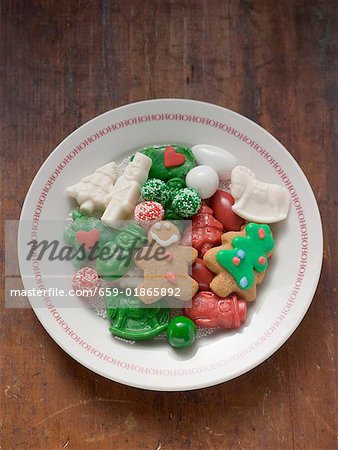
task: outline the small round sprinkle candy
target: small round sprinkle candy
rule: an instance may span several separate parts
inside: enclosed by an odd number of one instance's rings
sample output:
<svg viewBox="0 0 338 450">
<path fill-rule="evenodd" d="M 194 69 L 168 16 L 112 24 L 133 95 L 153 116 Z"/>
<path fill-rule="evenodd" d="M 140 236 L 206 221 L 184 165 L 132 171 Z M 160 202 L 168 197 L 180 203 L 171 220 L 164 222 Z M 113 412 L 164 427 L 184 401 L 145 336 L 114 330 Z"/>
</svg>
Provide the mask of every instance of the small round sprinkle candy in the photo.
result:
<svg viewBox="0 0 338 450">
<path fill-rule="evenodd" d="M 202 204 L 201 199 L 198 194 L 194 189 L 188 188 L 184 188 L 179 191 L 174 198 L 172 204 L 173 209 L 183 218 L 187 218 L 192 216 L 197 213 L 200 208 Z"/>
<path fill-rule="evenodd" d="M 154 201 L 144 201 L 139 204 L 135 207 L 134 214 L 134 218 L 137 223 L 142 227 L 148 230 L 154 223 L 162 220 L 164 216 L 164 210 L 163 206 L 159 203 Z"/>
<path fill-rule="evenodd" d="M 72 287 L 76 295 L 83 298 L 92 298 L 98 294 L 101 283 L 97 273 L 93 268 L 88 267 L 84 267 L 79 269 L 73 277 L 72 282 Z"/>
</svg>

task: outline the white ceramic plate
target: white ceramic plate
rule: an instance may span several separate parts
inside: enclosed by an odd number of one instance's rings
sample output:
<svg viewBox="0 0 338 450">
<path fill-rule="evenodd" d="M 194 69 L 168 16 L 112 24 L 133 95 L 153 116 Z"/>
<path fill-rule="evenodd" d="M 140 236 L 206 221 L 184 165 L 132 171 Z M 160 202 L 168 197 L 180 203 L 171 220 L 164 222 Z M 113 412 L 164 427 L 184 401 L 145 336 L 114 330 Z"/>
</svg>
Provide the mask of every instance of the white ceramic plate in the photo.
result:
<svg viewBox="0 0 338 450">
<path fill-rule="evenodd" d="M 268 358 L 289 338 L 304 316 L 312 300 L 319 278 L 322 259 L 322 226 L 315 198 L 308 182 L 299 166 L 283 146 L 264 129 L 241 115 L 221 107 L 201 102 L 179 99 L 160 99 L 131 104 L 112 110 L 93 119 L 68 136 L 52 153 L 43 164 L 31 185 L 20 216 L 30 227 L 19 225 L 19 254 L 20 268 L 25 289 L 38 288 L 33 262 L 26 262 L 26 245 L 31 235 L 28 229 L 39 225 L 33 218 L 37 211 L 40 221 L 50 219 L 64 219 L 69 213 L 71 205 L 64 192 L 66 187 L 111 160 L 119 161 L 138 149 L 151 144 L 180 143 L 192 146 L 199 143 L 210 143 L 229 150 L 238 158 L 239 163 L 252 169 L 259 179 L 287 186 L 292 197 L 288 219 L 273 226 L 277 245 L 266 278 L 259 288 L 256 302 L 250 306 L 247 321 L 239 331 L 221 332 L 199 340 L 195 346 L 185 351 L 175 351 L 165 342 L 150 342 L 131 345 L 114 340 L 108 330 L 108 323 L 97 316 L 93 310 L 80 307 L 81 300 L 72 308 L 47 308 L 43 300 L 34 300 L 34 311 L 50 336 L 73 358 L 88 368 L 114 381 L 141 388 L 156 390 L 188 390 L 214 385 L 234 378 L 250 370 Z M 50 177 L 55 178 L 43 203 L 39 205 L 39 197 Z M 62 271 L 70 276 L 66 284 L 70 289 L 70 277 L 75 271 L 70 263 L 60 263 Z M 61 282 L 45 278 L 45 288 Z M 44 281 L 45 265 L 40 264 L 39 270 Z M 62 228 L 58 237 L 62 241 Z"/>
</svg>

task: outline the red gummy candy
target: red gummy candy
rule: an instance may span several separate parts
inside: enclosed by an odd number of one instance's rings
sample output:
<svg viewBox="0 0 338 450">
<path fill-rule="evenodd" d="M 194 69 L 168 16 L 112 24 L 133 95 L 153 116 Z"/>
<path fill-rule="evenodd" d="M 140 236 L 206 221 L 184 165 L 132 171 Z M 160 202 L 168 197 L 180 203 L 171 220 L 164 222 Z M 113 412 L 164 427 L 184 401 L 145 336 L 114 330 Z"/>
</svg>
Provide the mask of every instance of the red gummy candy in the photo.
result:
<svg viewBox="0 0 338 450">
<path fill-rule="evenodd" d="M 223 226 L 225 231 L 240 231 L 241 227 L 246 221 L 240 217 L 233 212 L 232 207 L 234 203 L 234 199 L 230 193 L 221 190 L 217 190 L 215 194 L 209 199 L 209 204 L 213 211 L 216 219 L 221 222 Z"/>
<path fill-rule="evenodd" d="M 205 202 L 202 202 L 202 205 L 197 214 L 192 217 L 192 227 L 187 228 L 182 239 L 182 245 L 190 245 L 196 249 L 200 257 L 203 257 L 208 250 L 213 247 L 221 244 L 221 237 L 223 229 L 223 225 L 213 217 L 213 212 L 211 208 L 207 206 Z"/>
<path fill-rule="evenodd" d="M 246 320 L 247 310 L 246 301 L 238 299 L 237 295 L 233 294 L 227 297 L 222 298 L 209 291 L 201 291 L 196 293 L 192 300 L 192 307 L 183 309 L 184 314 L 192 320 L 193 320 L 196 325 L 203 328 L 224 328 L 222 329 L 238 328 Z"/>
<path fill-rule="evenodd" d="M 210 291 L 210 284 L 215 275 L 206 267 L 202 259 L 198 258 L 197 258 L 195 262 L 192 266 L 192 278 L 199 283 L 199 290 L 202 291 Z"/>
</svg>

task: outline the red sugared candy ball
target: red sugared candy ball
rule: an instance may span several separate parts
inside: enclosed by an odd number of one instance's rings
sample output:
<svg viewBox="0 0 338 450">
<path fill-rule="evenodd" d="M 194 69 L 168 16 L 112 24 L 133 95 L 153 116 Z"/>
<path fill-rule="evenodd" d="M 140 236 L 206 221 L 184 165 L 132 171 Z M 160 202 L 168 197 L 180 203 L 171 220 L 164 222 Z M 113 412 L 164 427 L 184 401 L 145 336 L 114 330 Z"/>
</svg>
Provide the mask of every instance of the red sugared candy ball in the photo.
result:
<svg viewBox="0 0 338 450">
<path fill-rule="evenodd" d="M 201 291 L 196 293 L 192 300 L 192 307 L 183 309 L 184 314 L 192 320 L 193 320 L 196 325 L 203 328 L 221 328 L 225 329 L 234 328 L 238 328 L 245 321 L 247 313 L 246 300 L 241 300 L 234 294 L 224 298 L 222 298 L 210 291 Z"/>
<path fill-rule="evenodd" d="M 97 273 L 93 268 L 88 267 L 84 267 L 79 270 L 76 273 L 73 277 L 72 282 L 72 287 L 76 295 L 80 297 L 87 298 L 92 298 L 99 294 L 99 290 L 101 283 Z"/>
<path fill-rule="evenodd" d="M 195 262 L 192 266 L 192 275 L 191 275 L 193 279 L 198 282 L 200 291 L 210 291 L 210 284 L 215 275 L 206 267 L 202 259 L 201 258 L 197 258 Z"/>
<path fill-rule="evenodd" d="M 164 216 L 164 210 L 163 206 L 159 203 L 154 201 L 145 201 L 140 203 L 135 207 L 134 214 L 135 221 L 141 226 L 146 229 L 149 229 L 154 223 L 162 220 Z"/>
<path fill-rule="evenodd" d="M 221 190 L 217 190 L 215 194 L 211 197 L 209 201 L 209 205 L 212 209 L 214 213 L 215 218 L 222 223 L 225 231 L 239 231 L 245 222 L 245 220 L 240 217 L 233 212 L 232 207 L 234 203 L 234 199 L 230 193 Z"/>
</svg>

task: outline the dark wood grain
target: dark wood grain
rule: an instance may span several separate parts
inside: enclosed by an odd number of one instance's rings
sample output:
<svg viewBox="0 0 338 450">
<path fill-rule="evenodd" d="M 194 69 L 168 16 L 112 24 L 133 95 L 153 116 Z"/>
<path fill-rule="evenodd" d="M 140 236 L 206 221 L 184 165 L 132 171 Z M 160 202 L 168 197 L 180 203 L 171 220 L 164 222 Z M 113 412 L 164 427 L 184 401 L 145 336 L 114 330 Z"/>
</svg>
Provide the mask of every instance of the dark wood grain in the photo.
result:
<svg viewBox="0 0 338 450">
<path fill-rule="evenodd" d="M 266 128 L 286 146 L 300 164 L 311 183 L 319 204 L 324 225 L 325 241 L 323 273 L 314 300 L 303 322 L 285 345 L 265 363 L 238 379 L 212 388 L 186 393 L 155 393 L 130 388 L 106 380 L 77 364 L 52 341 L 30 310 L 1 309 L 0 343 L 1 347 L 1 449 L 187 449 L 337 449 L 336 309 L 337 305 L 337 163 L 338 122 L 336 112 L 338 96 L 338 67 L 337 2 L 333 0 L 238 1 L 206 0 L 196 1 L 144 0 L 136 1 L 3 0 L 1 7 L 2 22 L 1 31 L 1 217 L 7 219 L 17 219 L 27 190 L 38 168 L 56 145 L 73 130 L 96 115 L 114 107 L 138 100 L 159 97 L 182 97 L 202 100 L 222 105 L 246 115 Z"/>
</svg>

